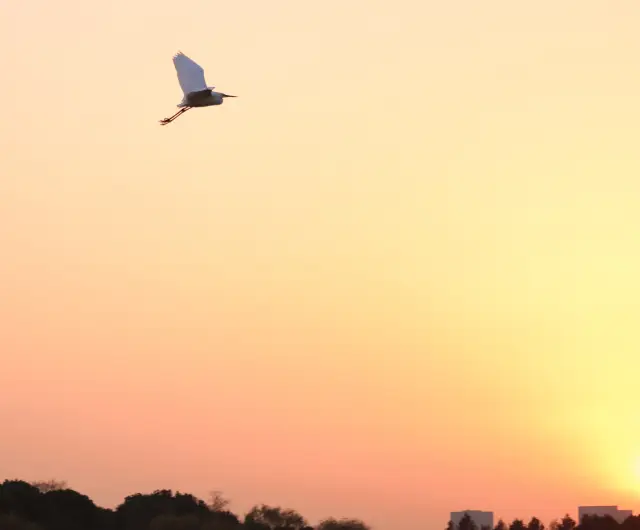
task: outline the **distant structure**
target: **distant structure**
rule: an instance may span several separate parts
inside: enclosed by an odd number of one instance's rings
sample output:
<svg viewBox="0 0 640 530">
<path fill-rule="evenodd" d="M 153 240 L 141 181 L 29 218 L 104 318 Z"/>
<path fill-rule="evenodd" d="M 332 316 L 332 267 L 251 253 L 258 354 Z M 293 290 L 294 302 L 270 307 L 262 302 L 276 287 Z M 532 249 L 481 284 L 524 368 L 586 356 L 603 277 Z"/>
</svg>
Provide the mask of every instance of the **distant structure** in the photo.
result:
<svg viewBox="0 0 640 530">
<path fill-rule="evenodd" d="M 489 511 L 469 510 L 463 510 L 465 511 L 451 512 L 450 517 L 451 522 L 457 527 L 464 516 L 468 514 L 471 519 L 476 525 L 479 530 L 483 527 L 494 528 L 494 513 Z"/>
<path fill-rule="evenodd" d="M 631 510 L 622 510 L 618 509 L 618 506 L 579 506 L 578 511 L 579 520 L 580 522 L 585 515 L 598 516 L 610 516 L 619 523 L 623 523 L 627 518 L 633 515 Z"/>
</svg>

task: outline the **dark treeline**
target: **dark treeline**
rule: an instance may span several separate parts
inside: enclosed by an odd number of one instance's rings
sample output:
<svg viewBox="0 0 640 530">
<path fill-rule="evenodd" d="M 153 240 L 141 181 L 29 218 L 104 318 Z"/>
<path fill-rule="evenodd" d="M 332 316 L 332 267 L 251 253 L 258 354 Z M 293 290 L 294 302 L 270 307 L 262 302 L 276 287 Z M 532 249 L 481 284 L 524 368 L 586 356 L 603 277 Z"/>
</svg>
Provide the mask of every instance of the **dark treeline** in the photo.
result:
<svg viewBox="0 0 640 530">
<path fill-rule="evenodd" d="M 548 530 L 640 530 L 640 516 L 633 516 L 629 517 L 620 523 L 610 516 L 586 516 L 578 523 L 568 515 L 559 520 L 552 521 Z M 534 517 L 527 523 L 521 519 L 515 519 L 509 525 L 502 520 L 499 520 L 493 529 L 485 526 L 478 528 L 476 524 L 467 513 L 456 526 L 452 521 L 449 521 L 446 530 L 547 530 L 544 525 L 538 518 Z"/>
<path fill-rule="evenodd" d="M 19 480 L 5 480 L 0 486 L 0 530 L 371 530 L 369 526 L 360 520 L 328 518 L 313 526 L 297 511 L 276 506 L 256 505 L 241 518 L 227 509 L 228 501 L 217 492 L 212 493 L 208 503 L 190 494 L 158 489 L 151 493 L 130 495 L 114 509 L 106 509 L 98 506 L 87 496 L 67 487 L 65 482 L 49 481 L 30 483 Z M 517 518 L 509 524 L 500 519 L 493 529 L 486 527 L 479 528 L 467 514 L 457 526 L 450 521 L 446 530 L 640 530 L 640 516 L 631 516 L 621 523 L 610 517 L 589 516 L 582 519 L 579 524 L 568 515 L 551 523 L 548 529 L 535 517 L 528 522 Z"/>
<path fill-rule="evenodd" d="M 296 511 L 275 506 L 257 505 L 241 518 L 227 509 L 228 501 L 216 492 L 212 493 L 210 501 L 206 502 L 192 495 L 168 490 L 158 490 L 148 494 L 136 494 L 126 497 L 122 503 L 112 510 L 99 507 L 87 496 L 67 487 L 65 482 L 49 481 L 30 483 L 19 480 L 5 480 L 0 486 L 0 530 L 371 530 L 361 520 L 326 518 L 313 528 L 306 519 Z"/>
</svg>

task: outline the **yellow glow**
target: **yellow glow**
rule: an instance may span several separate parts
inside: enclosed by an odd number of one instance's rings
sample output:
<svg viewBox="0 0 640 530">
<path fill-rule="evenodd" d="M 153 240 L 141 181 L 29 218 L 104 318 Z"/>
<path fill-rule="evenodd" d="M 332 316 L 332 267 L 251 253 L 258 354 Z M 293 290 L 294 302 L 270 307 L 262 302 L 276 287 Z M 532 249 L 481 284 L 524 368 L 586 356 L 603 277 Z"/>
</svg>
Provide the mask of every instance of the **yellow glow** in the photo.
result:
<svg viewBox="0 0 640 530">
<path fill-rule="evenodd" d="M 640 455 L 636 457 L 636 458 L 632 468 L 633 474 L 635 480 L 635 484 L 640 490 Z"/>
</svg>

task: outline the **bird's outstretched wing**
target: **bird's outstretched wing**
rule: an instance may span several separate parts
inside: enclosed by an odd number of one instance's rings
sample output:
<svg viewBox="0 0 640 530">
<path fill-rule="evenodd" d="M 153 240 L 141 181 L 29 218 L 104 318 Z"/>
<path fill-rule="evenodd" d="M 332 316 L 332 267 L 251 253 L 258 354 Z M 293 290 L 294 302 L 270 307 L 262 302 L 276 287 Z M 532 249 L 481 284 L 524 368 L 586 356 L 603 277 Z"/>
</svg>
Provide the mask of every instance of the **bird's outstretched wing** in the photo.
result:
<svg viewBox="0 0 640 530">
<path fill-rule="evenodd" d="M 205 81 L 204 70 L 195 62 L 181 52 L 179 52 L 172 58 L 177 72 L 179 83 L 185 95 L 191 92 L 195 92 L 205 90 L 208 88 Z"/>
</svg>

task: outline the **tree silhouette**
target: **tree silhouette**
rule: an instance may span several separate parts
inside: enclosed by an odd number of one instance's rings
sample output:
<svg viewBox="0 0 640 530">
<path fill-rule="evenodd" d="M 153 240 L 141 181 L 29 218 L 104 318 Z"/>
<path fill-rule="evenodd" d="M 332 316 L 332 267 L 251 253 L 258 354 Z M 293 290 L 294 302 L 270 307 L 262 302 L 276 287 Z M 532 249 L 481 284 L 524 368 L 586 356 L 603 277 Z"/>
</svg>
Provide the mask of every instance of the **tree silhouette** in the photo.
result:
<svg viewBox="0 0 640 530">
<path fill-rule="evenodd" d="M 32 482 L 31 485 L 35 487 L 42 493 L 46 493 L 51 491 L 67 489 L 67 481 L 58 481 L 54 479 L 48 479 L 50 480 Z"/>
<path fill-rule="evenodd" d="M 42 495 L 44 502 L 44 510 L 47 530 L 84 530 L 88 528 L 95 528 L 99 527 L 100 511 L 90 498 L 71 489 L 51 489 Z"/>
<path fill-rule="evenodd" d="M 43 528 L 37 524 L 33 522 L 25 520 L 16 515 L 10 514 L 0 514 L 0 530 L 43 530 Z"/>
<path fill-rule="evenodd" d="M 477 524 L 475 522 L 468 513 L 465 513 L 459 522 L 457 526 L 457 530 L 478 530 Z"/>
<path fill-rule="evenodd" d="M 296 530 L 300 530 L 308 526 L 306 519 L 294 510 L 277 507 L 273 507 L 262 504 L 254 506 L 245 516 L 245 525 L 255 528 L 262 527 L 271 530 L 279 529 Z"/>
<path fill-rule="evenodd" d="M 201 520 L 195 515 L 182 515 L 164 514 L 156 516 L 152 519 L 149 526 L 149 530 L 199 530 L 201 527 Z"/>
<path fill-rule="evenodd" d="M 528 524 L 527 525 L 527 530 L 545 530 L 545 528 L 541 521 L 536 517 L 532 517 Z"/>
<path fill-rule="evenodd" d="M 640 515 L 632 515 L 624 520 L 620 526 L 621 530 L 640 530 Z"/>
<path fill-rule="evenodd" d="M 612 517 L 608 515 L 603 516 L 585 515 L 581 520 L 579 526 L 579 530 L 618 530 L 621 525 Z"/>
<path fill-rule="evenodd" d="M 553 521 L 550 526 L 550 530 L 574 530 L 577 525 L 576 521 L 567 514 L 559 521 Z"/>
<path fill-rule="evenodd" d="M 301 514 L 294 510 L 262 504 L 253 506 L 241 522 L 240 518 L 228 509 L 228 502 L 219 491 L 212 492 L 208 503 L 190 494 L 161 489 L 149 494 L 138 493 L 128 496 L 113 510 L 99 507 L 88 496 L 67 487 L 66 482 L 53 480 L 30 483 L 20 480 L 6 480 L 0 484 L 0 530 L 372 530 L 365 522 L 355 519 L 327 517 L 312 528 Z M 549 526 L 549 530 L 640 530 L 640 516 L 630 516 L 621 523 L 609 516 L 584 516 L 578 525 L 568 514 L 561 519 L 553 521 Z M 514 519 L 509 525 L 500 519 L 492 530 L 546 530 L 539 518 L 532 517 L 526 525 L 522 519 Z M 449 520 L 446 530 L 479 530 L 469 514 L 465 514 L 457 525 Z"/>
<path fill-rule="evenodd" d="M 126 497 L 123 503 L 116 508 L 116 525 L 124 530 L 136 530 L 142 528 L 149 528 L 153 520 L 159 515 L 186 516 L 193 515 L 200 521 L 207 519 L 211 512 L 205 502 L 189 494 L 183 494 L 178 492 L 174 495 L 171 490 L 157 490 L 150 494 L 137 494 Z M 175 520 L 157 524 L 178 524 Z M 180 524 L 187 524 L 185 520 L 180 520 Z"/>
<path fill-rule="evenodd" d="M 209 506 L 210 510 L 217 512 L 225 511 L 228 506 L 230 501 L 223 496 L 222 492 L 217 490 L 210 491 L 210 498 L 208 506 Z"/>
<path fill-rule="evenodd" d="M 323 520 L 316 526 L 316 530 L 370 530 L 370 527 L 360 520 L 356 519 L 350 519 L 344 518 L 340 519 L 328 518 Z"/>
<path fill-rule="evenodd" d="M 44 504 L 43 497 L 39 489 L 24 481 L 16 480 L 5 480 L 0 486 L 0 514 L 14 515 L 26 521 L 39 522 L 44 520 Z"/>
<path fill-rule="evenodd" d="M 512 521 L 512 522 L 509 526 L 509 530 L 526 530 L 526 526 L 523 520 L 520 519 L 516 519 Z"/>
</svg>

